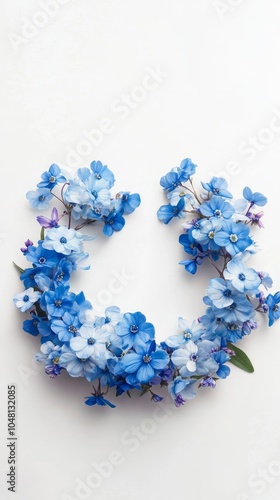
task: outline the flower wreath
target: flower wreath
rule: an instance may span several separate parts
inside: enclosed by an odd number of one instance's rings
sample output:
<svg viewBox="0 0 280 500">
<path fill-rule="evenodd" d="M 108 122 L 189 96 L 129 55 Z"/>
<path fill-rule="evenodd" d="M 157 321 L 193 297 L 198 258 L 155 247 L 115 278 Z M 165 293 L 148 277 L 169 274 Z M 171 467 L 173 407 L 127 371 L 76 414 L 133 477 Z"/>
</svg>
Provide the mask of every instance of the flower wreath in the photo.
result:
<svg viewBox="0 0 280 500">
<path fill-rule="evenodd" d="M 175 217 L 181 218 L 189 214 L 193 219 L 183 224 L 184 233 L 178 238 L 189 258 L 180 262 L 190 274 L 195 274 L 199 266 L 206 261 L 210 262 L 218 276 L 210 279 L 206 295 L 203 300 L 207 307 L 206 312 L 189 326 L 185 319 L 179 317 L 179 331 L 157 345 L 155 339 L 155 328 L 141 312 L 123 313 L 115 306 L 108 307 L 102 317 L 93 315 L 92 306 L 82 292 L 76 294 L 69 290 L 72 272 L 79 268 L 88 269 L 84 262 L 88 255 L 83 250 L 83 242 L 92 238 L 78 231 L 96 222 L 102 223 L 104 235 L 109 236 L 123 228 L 126 216 L 132 213 L 140 204 L 140 196 L 126 191 L 119 192 L 113 197 L 110 191 L 114 184 L 114 174 L 99 161 L 93 161 L 89 168 L 80 168 L 74 176 L 64 172 L 55 164 L 43 173 L 35 191 L 29 191 L 26 196 L 32 207 L 44 211 L 53 197 L 63 205 L 62 213 L 54 206 L 50 218 L 39 215 L 37 220 L 41 226 L 41 234 L 37 246 L 28 239 L 21 250 L 30 264 L 26 269 L 18 268 L 25 290 L 14 297 L 14 304 L 24 313 L 29 312 L 30 318 L 23 321 L 23 330 L 34 336 L 41 335 L 41 351 L 35 358 L 45 365 L 45 372 L 54 379 L 64 370 L 72 377 L 84 377 L 90 382 L 94 382 L 93 392 L 84 399 L 87 405 L 115 406 L 104 397 L 111 387 L 115 387 L 117 397 L 134 389 L 151 394 L 152 401 L 159 402 L 164 398 L 156 392 L 156 386 L 166 387 L 176 406 L 180 406 L 195 396 L 199 387 L 215 387 L 217 380 L 226 378 L 230 372 L 229 362 L 249 372 L 255 370 L 244 352 L 234 345 L 257 328 L 256 311 L 267 315 L 270 327 L 280 316 L 280 292 L 266 295 L 265 291 L 272 286 L 272 280 L 268 274 L 246 266 L 247 259 L 259 249 L 250 235 L 250 226 L 263 227 L 262 220 L 263 212 L 254 212 L 256 206 L 264 206 L 267 201 L 265 196 L 246 187 L 243 191 L 243 198 L 234 202 L 225 179 L 214 177 L 207 183 L 202 182 L 203 193 L 199 196 L 191 179 L 197 168 L 190 159 L 184 159 L 178 168 L 174 168 L 160 179 L 160 183 L 167 194 L 168 204 L 161 206 L 157 215 L 166 225 Z M 60 194 L 55 193 L 58 184 L 62 184 Z"/>
</svg>

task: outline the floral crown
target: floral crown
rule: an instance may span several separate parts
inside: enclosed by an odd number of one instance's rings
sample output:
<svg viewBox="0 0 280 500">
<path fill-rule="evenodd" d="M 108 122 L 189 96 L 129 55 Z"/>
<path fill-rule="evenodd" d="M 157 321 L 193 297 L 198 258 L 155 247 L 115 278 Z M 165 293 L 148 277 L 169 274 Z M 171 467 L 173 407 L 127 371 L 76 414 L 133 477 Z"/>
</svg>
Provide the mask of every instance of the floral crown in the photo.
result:
<svg viewBox="0 0 280 500">
<path fill-rule="evenodd" d="M 78 231 L 99 221 L 103 226 L 103 234 L 111 236 L 125 226 L 125 217 L 133 212 L 140 204 L 140 195 L 121 190 L 113 197 L 111 191 L 115 181 L 113 173 L 99 161 L 93 161 L 88 168 L 80 168 L 73 177 L 54 164 L 43 173 L 35 191 L 29 191 L 26 196 L 32 207 L 41 211 L 46 209 L 53 198 L 62 205 L 61 209 L 53 207 L 50 217 L 36 216 L 42 230 L 37 245 L 28 239 L 21 250 L 30 265 L 24 269 L 16 265 L 25 289 L 14 296 L 14 302 L 20 311 L 29 315 L 23 322 L 23 330 L 34 336 L 40 336 L 41 348 L 35 359 L 45 365 L 45 373 L 54 379 L 63 371 L 74 377 L 85 377 L 93 386 L 92 394 L 85 398 L 86 405 L 115 406 L 105 397 L 110 388 L 115 388 L 117 397 L 125 393 L 129 396 L 132 389 L 138 390 L 141 396 L 148 392 L 155 403 L 163 399 L 162 388 L 166 388 L 177 407 L 197 395 L 198 387 L 216 387 L 217 380 L 228 377 L 231 363 L 249 372 L 255 370 L 246 354 L 234 345 L 257 328 L 256 312 L 267 315 L 269 327 L 280 317 L 280 292 L 268 295 L 266 290 L 272 286 L 272 280 L 267 273 L 247 266 L 247 260 L 259 250 L 250 233 L 251 226 L 262 228 L 263 211 L 255 211 L 267 203 L 267 197 L 245 186 L 242 199 L 234 201 L 224 178 L 213 177 L 208 183 L 201 182 L 203 193 L 199 194 L 194 186 L 192 177 L 198 167 L 189 159 L 184 159 L 178 168 L 174 168 L 160 179 L 160 183 L 167 195 L 168 203 L 160 207 L 157 216 L 166 225 L 174 218 L 183 218 L 189 215 L 189 221 L 183 223 L 183 232 L 178 239 L 188 257 L 179 263 L 193 276 L 202 264 L 209 262 L 215 271 L 215 277 L 210 279 L 203 302 L 207 305 L 204 314 L 190 324 L 180 316 L 177 331 L 163 342 L 156 343 L 155 329 L 142 312 L 122 313 L 117 306 L 109 306 L 101 317 L 94 315 L 91 304 L 82 292 L 75 294 L 70 289 L 71 274 L 78 269 L 89 269 L 85 262 L 88 256 L 83 249 L 83 242 L 93 238 Z"/>
</svg>

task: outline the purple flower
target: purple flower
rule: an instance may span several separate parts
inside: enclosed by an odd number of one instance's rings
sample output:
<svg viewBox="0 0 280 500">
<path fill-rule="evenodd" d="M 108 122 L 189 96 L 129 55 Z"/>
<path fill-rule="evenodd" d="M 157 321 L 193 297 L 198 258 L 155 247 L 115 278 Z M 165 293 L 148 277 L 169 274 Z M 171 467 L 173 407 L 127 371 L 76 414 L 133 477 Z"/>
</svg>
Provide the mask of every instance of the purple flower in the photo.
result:
<svg viewBox="0 0 280 500">
<path fill-rule="evenodd" d="M 43 217 L 45 216 L 37 216 L 36 218 L 39 223 L 43 228 L 47 229 L 51 228 L 58 227 L 58 222 L 62 216 L 60 216 L 59 218 L 57 209 L 55 207 L 52 209 L 51 218 Z"/>
</svg>

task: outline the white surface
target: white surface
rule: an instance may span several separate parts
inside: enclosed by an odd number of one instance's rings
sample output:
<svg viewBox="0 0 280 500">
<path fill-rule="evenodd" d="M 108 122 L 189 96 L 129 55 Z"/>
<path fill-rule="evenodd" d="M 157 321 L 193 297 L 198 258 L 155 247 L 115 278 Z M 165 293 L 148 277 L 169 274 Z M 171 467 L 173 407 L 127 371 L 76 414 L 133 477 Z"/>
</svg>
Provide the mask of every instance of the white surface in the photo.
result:
<svg viewBox="0 0 280 500">
<path fill-rule="evenodd" d="M 127 189 L 141 192 L 142 207 L 128 218 L 126 228 L 108 241 L 102 237 L 86 246 L 92 253 L 92 270 L 77 277 L 75 285 L 91 298 L 108 286 L 113 272 L 124 270 L 134 278 L 112 301 L 124 311 L 142 310 L 156 326 L 158 340 L 162 340 L 176 329 L 178 315 L 191 319 L 203 312 L 202 298 L 207 280 L 203 270 L 194 278 L 186 275 L 177 263 L 183 255 L 177 240 L 181 225 L 162 226 L 156 219 L 156 210 L 164 202 L 158 179 L 183 158 L 189 157 L 199 165 L 196 182 L 221 173 L 229 178 L 231 191 L 238 197 L 246 184 L 269 195 L 264 231 L 255 234 L 263 249 L 250 263 L 270 273 L 275 281 L 274 293 L 280 287 L 278 210 L 279 196 L 280 119 L 280 102 L 279 33 L 280 5 L 278 0 L 226 0 L 218 2 L 207 0 L 118 0 L 56 1 L 56 12 L 40 17 L 43 1 L 1 0 L 2 105 L 1 194 L 1 443 L 0 482 L 1 498 L 8 499 L 5 476 L 7 472 L 6 425 L 6 389 L 8 383 L 16 383 L 18 395 L 18 487 L 16 495 L 20 500 L 71 500 L 75 499 L 122 500 L 166 500 L 170 498 L 197 500 L 276 500 L 280 494 L 279 323 L 270 330 L 264 325 L 242 344 L 255 366 L 255 374 L 248 375 L 233 368 L 231 378 L 218 384 L 216 391 L 206 390 L 179 410 L 159 413 L 155 421 L 155 407 L 147 398 L 119 399 L 116 410 L 87 408 L 82 398 L 90 392 L 90 383 L 64 376 L 53 382 L 33 361 L 38 341 L 21 331 L 22 316 L 12 306 L 12 295 L 22 288 L 11 262 L 25 263 L 18 249 L 27 237 L 36 240 L 38 228 L 24 195 L 36 185 L 42 172 L 54 162 L 66 165 L 71 151 L 81 152 L 76 166 L 88 165 L 92 159 L 100 159 L 114 171 L 117 179 L 116 190 Z M 112 121 L 100 143 L 84 153 L 86 133 L 99 128 L 104 119 Z M 119 465 L 109 466 L 103 479 L 94 465 L 116 458 Z M 153 86 L 147 74 L 158 67 L 161 73 L 153 89 L 143 91 L 143 83 Z M 46 24 L 41 28 L 29 28 L 29 38 L 16 39 L 26 27 L 26 21 Z M 130 94 L 132 107 L 119 108 L 123 94 Z M 248 139 L 259 134 L 261 142 L 248 151 Z M 79 480 L 91 483 L 93 487 L 78 492 Z M 138 437 L 134 436 L 136 426 L 142 430 Z"/>
</svg>

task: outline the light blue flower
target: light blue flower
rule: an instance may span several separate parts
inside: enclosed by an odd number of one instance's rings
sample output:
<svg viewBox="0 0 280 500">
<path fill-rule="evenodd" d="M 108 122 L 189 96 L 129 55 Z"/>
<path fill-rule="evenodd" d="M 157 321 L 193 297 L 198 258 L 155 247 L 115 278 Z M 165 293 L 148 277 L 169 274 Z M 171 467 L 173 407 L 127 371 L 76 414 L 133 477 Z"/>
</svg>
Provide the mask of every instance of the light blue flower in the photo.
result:
<svg viewBox="0 0 280 500">
<path fill-rule="evenodd" d="M 221 308 L 229 306 L 234 302 L 234 296 L 235 292 L 230 282 L 227 282 L 221 278 L 214 278 L 209 281 L 210 284 L 207 288 L 207 293 L 213 305 L 217 307 L 217 308 Z"/>
<path fill-rule="evenodd" d="M 106 362 L 106 343 L 110 337 L 110 333 L 105 331 L 101 328 L 95 328 L 92 326 L 87 325 L 83 325 L 79 330 L 78 335 L 70 340 L 70 346 L 72 350 L 76 353 L 77 357 L 86 359 L 92 356 L 95 360 L 96 364 L 101 368 L 105 368 Z"/>
<path fill-rule="evenodd" d="M 265 196 L 258 192 L 253 193 L 251 189 L 247 186 L 246 186 L 243 191 L 243 195 L 246 200 L 250 202 L 252 208 L 253 205 L 261 206 L 263 206 L 267 203 L 267 199 Z"/>
<path fill-rule="evenodd" d="M 256 290 L 259 286 L 261 284 L 261 280 L 257 272 L 253 268 L 249 268 L 245 267 L 242 261 L 237 258 L 235 258 L 228 262 L 226 269 L 224 271 L 224 276 L 226 280 L 231 281 L 234 288 L 241 292 L 244 292 L 248 290 Z"/>
<path fill-rule="evenodd" d="M 196 380 L 187 379 L 189 380 L 184 379 L 180 376 L 178 376 L 168 384 L 168 391 L 174 401 L 176 406 L 181 406 L 186 400 L 190 400 L 196 396 Z"/>
<path fill-rule="evenodd" d="M 214 346 L 213 342 L 206 340 L 202 340 L 204 341 L 197 342 L 197 344 L 191 341 L 185 344 L 183 348 L 179 348 L 172 353 L 171 359 L 175 366 L 179 368 L 179 371 L 182 377 L 187 377 L 193 375 L 193 374 L 204 375 L 214 372 L 218 369 L 218 365 L 211 355 L 212 350 Z"/>
<path fill-rule="evenodd" d="M 47 233 L 45 239 L 42 244 L 43 248 L 50 250 L 55 250 L 55 252 L 60 253 L 64 255 L 69 255 L 73 251 L 80 252 L 82 248 L 82 243 L 83 235 L 79 233 L 73 229 L 69 229 L 65 226 L 58 226 L 60 227 L 50 229 Z"/>
<path fill-rule="evenodd" d="M 23 292 L 16 294 L 13 299 L 14 304 L 19 308 L 21 312 L 25 312 L 33 306 L 40 298 L 42 294 L 40 292 L 36 291 L 31 287 L 29 288 L 28 288 Z"/>
<path fill-rule="evenodd" d="M 50 341 L 42 343 L 41 348 L 41 353 L 37 353 L 36 358 L 37 361 L 42 362 L 45 366 L 45 371 L 52 379 L 59 375 L 61 371 L 60 358 L 61 350 L 61 346 L 57 345 Z"/>
<path fill-rule="evenodd" d="M 204 330 L 201 325 L 197 320 L 194 320 L 190 327 L 188 323 L 184 318 L 180 317 L 178 320 L 178 325 L 180 330 L 179 334 L 170 336 L 165 340 L 165 344 L 169 347 L 173 349 L 177 349 L 178 347 L 182 346 L 191 340 L 195 342 L 199 339 Z"/>
<path fill-rule="evenodd" d="M 223 178 L 217 177 L 214 176 L 210 181 L 211 182 L 207 183 L 201 182 L 202 187 L 208 192 L 212 194 L 213 195 L 217 195 L 226 198 L 232 198 L 232 194 L 227 190 L 228 185 L 227 181 Z"/>
<path fill-rule="evenodd" d="M 28 191 L 26 195 L 31 207 L 34 208 L 42 210 L 46 209 L 49 205 L 50 200 L 54 197 L 53 196 L 49 189 L 45 188 L 40 188 L 35 191 Z"/>
<path fill-rule="evenodd" d="M 249 227 L 240 222 L 238 223 L 228 220 L 230 221 L 223 221 L 222 229 L 215 234 L 214 239 L 215 243 L 220 246 L 225 248 L 229 254 L 233 256 L 239 254 L 237 253 L 242 252 L 253 243 L 253 242 L 249 235 Z"/>
<path fill-rule="evenodd" d="M 80 359 L 77 355 L 68 345 L 64 344 L 61 350 L 60 361 L 60 366 L 64 367 L 71 377 L 84 377 L 90 382 L 91 382 L 102 375 L 102 370 L 96 365 L 95 360 L 93 355 L 87 358 Z"/>
<path fill-rule="evenodd" d="M 214 195 L 210 201 L 203 202 L 200 206 L 200 211 L 204 216 L 209 217 L 214 217 L 217 219 L 230 219 L 233 215 L 235 211 L 232 205 L 228 202 L 223 199 L 223 197 Z"/>
<path fill-rule="evenodd" d="M 216 316 L 228 323 L 242 323 L 247 321 L 253 318 L 255 314 L 254 308 L 250 301 L 243 294 L 236 292 L 238 293 L 234 294 L 233 301 L 229 306 L 218 308 L 212 305 L 212 310 Z M 207 304 L 206 298 L 203 299 Z M 208 303 L 211 304 L 211 302 Z"/>
<path fill-rule="evenodd" d="M 71 340 L 77 333 L 81 325 L 79 321 L 77 316 L 72 315 L 68 312 L 65 312 L 61 319 L 54 319 L 51 323 L 51 327 L 52 331 L 58 335 L 59 340 L 63 342 L 67 342 Z"/>
<path fill-rule="evenodd" d="M 205 246 L 208 250 L 213 251 L 219 251 L 220 247 L 215 243 L 214 238 L 216 233 L 221 230 L 222 226 L 221 221 L 213 218 L 209 220 L 205 219 L 202 219 L 199 224 L 199 228 L 194 228 L 191 233 L 193 238 L 201 245 Z"/>
<path fill-rule="evenodd" d="M 113 187 L 115 180 L 113 172 L 106 166 L 101 163 L 103 162 L 96 160 L 98 161 L 92 161 L 90 165 L 90 167 L 93 173 L 95 178 L 99 180 L 102 179 L 106 180 L 108 182 L 108 186 L 109 188 Z"/>
</svg>

